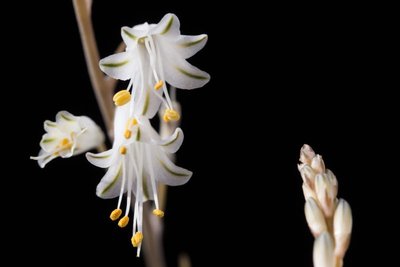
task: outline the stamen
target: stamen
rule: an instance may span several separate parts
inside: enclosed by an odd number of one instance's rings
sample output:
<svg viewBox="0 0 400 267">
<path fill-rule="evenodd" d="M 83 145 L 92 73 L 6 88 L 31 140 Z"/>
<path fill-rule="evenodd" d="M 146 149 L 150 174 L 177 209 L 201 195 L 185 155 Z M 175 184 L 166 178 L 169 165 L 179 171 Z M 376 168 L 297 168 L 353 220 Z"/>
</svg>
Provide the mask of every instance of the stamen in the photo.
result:
<svg viewBox="0 0 400 267">
<path fill-rule="evenodd" d="M 180 116 L 178 112 L 172 109 L 166 109 L 164 115 L 163 114 L 163 119 L 165 122 L 174 121 L 178 121 L 180 118 Z"/>
<path fill-rule="evenodd" d="M 110 215 L 110 219 L 113 221 L 118 220 L 122 213 L 122 210 L 120 209 L 116 209 L 112 211 Z"/>
<path fill-rule="evenodd" d="M 125 216 L 119 220 L 118 225 L 121 229 L 122 228 L 126 227 L 129 222 L 129 217 L 127 216 Z"/>
<path fill-rule="evenodd" d="M 158 91 L 158 90 L 162 88 L 163 84 L 164 84 L 162 80 L 160 80 L 155 84 L 154 89 Z"/>
<path fill-rule="evenodd" d="M 130 101 L 131 99 L 131 95 L 128 90 L 122 90 L 120 91 L 114 95 L 113 100 L 116 106 L 120 106 L 124 105 Z"/>
<path fill-rule="evenodd" d="M 153 212 L 153 214 L 160 218 L 164 217 L 164 211 L 163 211 L 159 209 L 154 209 Z"/>
<path fill-rule="evenodd" d="M 150 168 L 149 173 L 150 171 L 150 179 L 153 193 L 153 197 L 156 209 L 152 213 L 158 216 L 158 215 L 154 213 L 158 211 L 158 210 L 161 211 L 159 208 L 159 204 L 157 192 L 157 188 L 156 183 L 154 177 L 154 172 L 153 168 Z M 145 149 L 145 153 L 147 158 L 147 160 L 152 167 L 152 160 L 151 158 L 149 149 Z"/>
<path fill-rule="evenodd" d="M 131 137 L 132 132 L 131 131 L 127 129 L 126 131 L 125 129 L 124 136 L 127 140 L 128 139 Z"/>
<path fill-rule="evenodd" d="M 123 155 L 125 155 L 127 151 L 127 148 L 125 146 L 121 146 L 119 150 L 119 152 Z"/>
<path fill-rule="evenodd" d="M 143 234 L 140 232 L 136 232 L 134 236 L 131 239 L 131 240 L 133 247 L 138 247 L 142 241 L 143 239 Z"/>
<path fill-rule="evenodd" d="M 62 150 L 65 149 L 70 149 L 72 146 L 72 144 L 68 138 L 65 138 L 61 140 L 59 146 Z"/>
<path fill-rule="evenodd" d="M 148 37 L 150 45 L 151 45 L 154 50 L 154 55 L 157 59 L 157 61 L 156 63 L 160 72 L 161 80 L 164 80 L 164 73 L 162 61 L 162 57 L 157 57 L 157 55 L 160 55 L 159 46 L 156 47 L 154 43 L 153 39 L 151 35 L 148 36 Z M 164 94 L 167 102 L 170 108 L 172 109 L 172 102 L 169 96 L 168 91 L 166 86 L 164 84 L 163 88 Z M 159 80 L 157 77 L 156 80 Z"/>
</svg>

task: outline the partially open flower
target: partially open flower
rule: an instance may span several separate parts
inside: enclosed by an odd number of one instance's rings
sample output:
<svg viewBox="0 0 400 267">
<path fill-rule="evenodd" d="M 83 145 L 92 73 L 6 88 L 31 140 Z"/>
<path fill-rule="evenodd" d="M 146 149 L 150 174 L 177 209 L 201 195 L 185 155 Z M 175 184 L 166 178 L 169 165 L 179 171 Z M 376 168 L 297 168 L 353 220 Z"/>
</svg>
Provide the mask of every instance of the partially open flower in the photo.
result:
<svg viewBox="0 0 400 267">
<path fill-rule="evenodd" d="M 55 158 L 59 157 L 66 158 L 82 153 L 99 146 L 104 142 L 104 135 L 99 127 L 89 118 L 85 116 L 75 116 L 66 111 L 61 111 L 57 113 L 55 122 L 47 120 L 44 123 L 44 128 L 47 134 L 44 134 L 40 143 L 41 149 L 38 156 L 34 157 L 31 157 L 31 159 L 37 160 L 40 167 L 44 168 L 46 164 Z"/>
</svg>

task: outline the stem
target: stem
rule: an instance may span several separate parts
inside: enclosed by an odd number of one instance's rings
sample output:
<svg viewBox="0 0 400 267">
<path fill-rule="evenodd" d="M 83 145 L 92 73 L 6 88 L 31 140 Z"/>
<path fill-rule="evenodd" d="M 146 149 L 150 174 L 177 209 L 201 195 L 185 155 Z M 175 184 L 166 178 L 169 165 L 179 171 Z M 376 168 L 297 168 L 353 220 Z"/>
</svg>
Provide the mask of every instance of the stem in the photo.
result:
<svg viewBox="0 0 400 267">
<path fill-rule="evenodd" d="M 90 16 L 90 11 L 91 1 L 79 0 L 73 0 L 74 8 L 77 20 L 81 38 L 86 61 L 90 79 L 105 125 L 108 130 L 108 134 L 110 138 L 110 129 L 112 129 L 112 121 L 114 109 L 113 107 L 112 98 L 113 88 L 107 85 L 105 77 L 100 70 L 98 66 L 99 59 L 99 54 L 96 43 L 92 24 Z M 111 85 L 115 85 L 115 83 Z"/>
</svg>

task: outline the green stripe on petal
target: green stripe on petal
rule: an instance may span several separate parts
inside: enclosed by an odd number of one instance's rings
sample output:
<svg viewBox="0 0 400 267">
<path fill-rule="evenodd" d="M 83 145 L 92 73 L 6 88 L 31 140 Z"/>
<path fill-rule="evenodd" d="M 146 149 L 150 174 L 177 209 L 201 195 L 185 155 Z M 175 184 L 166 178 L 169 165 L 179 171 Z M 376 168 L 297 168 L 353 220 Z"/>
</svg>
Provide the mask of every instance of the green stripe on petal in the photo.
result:
<svg viewBox="0 0 400 267">
<path fill-rule="evenodd" d="M 101 66 L 112 68 L 120 67 L 125 65 L 130 62 L 128 61 L 130 60 L 126 60 L 121 62 L 115 63 L 102 63 Z"/>
<path fill-rule="evenodd" d="M 141 136 L 141 132 L 139 126 L 138 129 L 136 137 L 136 141 L 140 141 Z"/>
<path fill-rule="evenodd" d="M 182 47 L 190 47 L 195 45 L 201 42 L 208 37 L 206 36 L 204 36 L 204 37 L 196 41 L 189 42 L 181 44 Z"/>
<path fill-rule="evenodd" d="M 142 179 L 143 191 L 143 195 L 144 193 L 145 198 L 150 199 L 148 189 L 147 180 L 145 176 L 143 176 Z"/>
<path fill-rule="evenodd" d="M 178 71 L 187 76 L 194 79 L 205 80 L 209 79 L 208 78 L 200 75 L 198 75 L 188 72 L 185 70 L 181 68 L 177 67 L 175 67 Z"/>
<path fill-rule="evenodd" d="M 58 125 L 56 123 L 49 121 L 45 121 L 46 126 L 51 127 L 55 127 Z"/>
<path fill-rule="evenodd" d="M 45 143 L 50 143 L 56 140 L 55 138 L 47 138 L 49 139 L 44 139 L 40 142 Z"/>
<path fill-rule="evenodd" d="M 73 119 L 69 117 L 64 114 L 61 114 L 61 116 L 64 120 L 69 121 L 75 121 Z"/>
<path fill-rule="evenodd" d="M 101 156 L 95 155 L 90 155 L 90 157 L 97 159 L 103 159 L 108 158 L 112 155 L 105 155 Z"/>
<path fill-rule="evenodd" d="M 167 33 L 170 29 L 173 23 L 173 21 L 174 17 L 172 15 L 171 17 L 167 24 L 165 28 L 161 33 L 162 35 Z"/>
<path fill-rule="evenodd" d="M 145 115 L 147 113 L 149 106 L 150 99 L 150 95 L 148 91 L 146 93 L 145 103 L 144 103 L 142 115 Z"/>
<path fill-rule="evenodd" d="M 130 38 L 134 40 L 138 39 L 136 38 L 138 37 L 124 29 L 123 31 L 124 33 L 125 34 Z"/>
<path fill-rule="evenodd" d="M 161 160 L 160 161 L 160 162 L 164 169 L 169 173 L 175 176 L 182 177 L 186 177 L 189 175 L 185 174 L 176 172 L 172 170 Z"/>
<path fill-rule="evenodd" d="M 167 146 L 173 144 L 179 137 L 180 132 L 178 132 L 175 138 L 169 142 L 167 143 L 161 145 L 163 146 Z"/>
<path fill-rule="evenodd" d="M 121 175 L 122 165 L 123 164 L 120 164 L 118 169 L 117 173 L 110 184 L 106 187 L 104 189 L 101 194 L 102 195 L 103 195 L 109 191 L 114 185 L 118 180 Z"/>
</svg>

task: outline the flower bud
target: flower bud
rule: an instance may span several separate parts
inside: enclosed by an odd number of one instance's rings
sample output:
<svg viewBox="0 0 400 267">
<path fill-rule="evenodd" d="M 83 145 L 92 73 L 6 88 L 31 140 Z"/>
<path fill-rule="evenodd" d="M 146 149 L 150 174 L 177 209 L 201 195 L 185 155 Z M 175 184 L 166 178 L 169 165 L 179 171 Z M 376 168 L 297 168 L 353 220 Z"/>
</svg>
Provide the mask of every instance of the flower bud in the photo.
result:
<svg viewBox="0 0 400 267">
<path fill-rule="evenodd" d="M 310 229 L 314 236 L 314 237 L 318 237 L 321 233 L 327 231 L 327 227 L 324 215 L 314 198 L 310 197 L 311 198 L 308 198 L 305 204 L 305 214 L 308 225 Z"/>
<path fill-rule="evenodd" d="M 348 247 L 350 242 L 350 238 L 352 230 L 352 214 L 350 206 L 344 199 L 340 199 L 334 214 L 334 235 L 336 244 L 335 253 L 339 258 L 343 258 Z"/>
<path fill-rule="evenodd" d="M 311 164 L 311 162 L 315 155 L 315 153 L 311 147 L 308 145 L 306 144 L 305 143 L 301 149 L 300 154 L 300 162 L 304 163 L 305 164 Z"/>
</svg>

